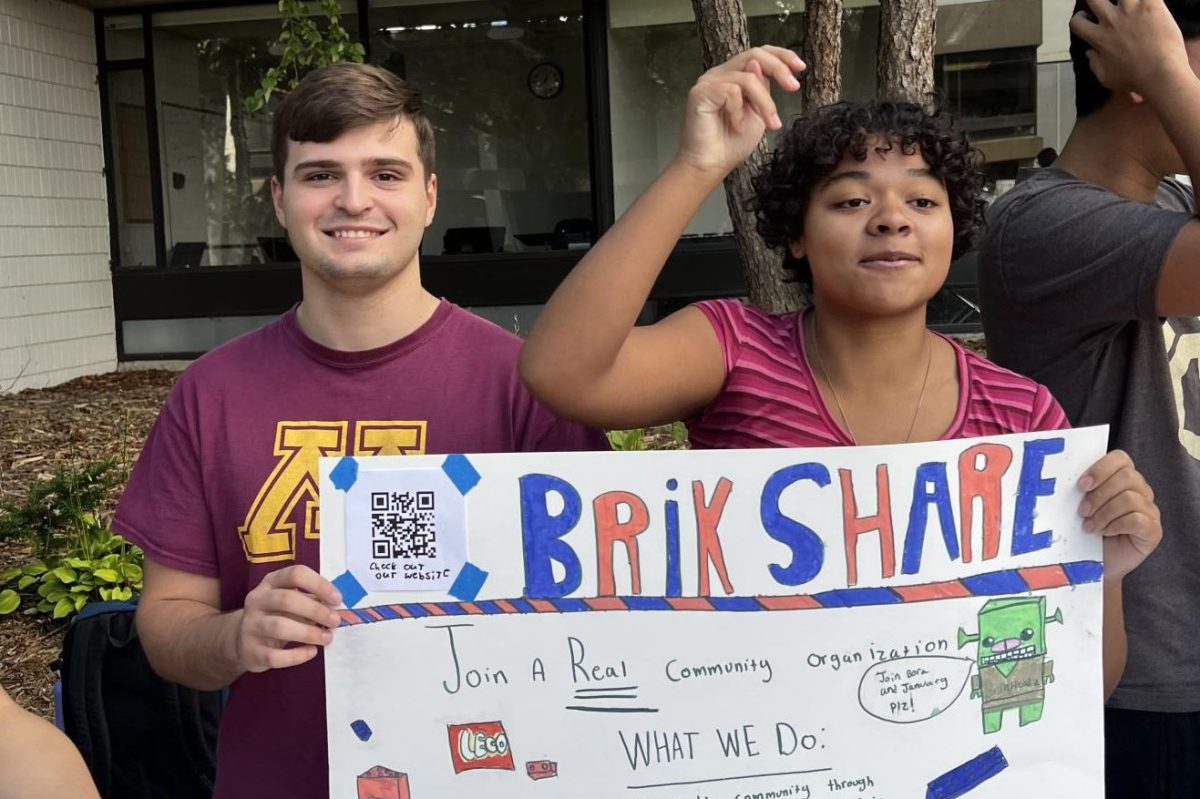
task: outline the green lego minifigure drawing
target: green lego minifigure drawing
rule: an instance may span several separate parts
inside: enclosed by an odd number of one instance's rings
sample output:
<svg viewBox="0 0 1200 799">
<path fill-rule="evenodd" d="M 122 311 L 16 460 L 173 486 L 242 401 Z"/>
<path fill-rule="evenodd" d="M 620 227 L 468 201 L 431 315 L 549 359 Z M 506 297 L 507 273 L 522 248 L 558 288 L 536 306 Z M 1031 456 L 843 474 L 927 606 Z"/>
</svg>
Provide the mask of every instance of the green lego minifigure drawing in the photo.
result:
<svg viewBox="0 0 1200 799">
<path fill-rule="evenodd" d="M 1053 661 L 1046 659 L 1046 624 L 1052 622 L 1062 623 L 1061 609 L 1057 609 L 1052 617 L 1046 617 L 1046 602 L 1044 597 L 990 599 L 978 613 L 978 634 L 968 634 L 961 627 L 958 632 L 958 645 L 960 649 L 970 642 L 979 642 L 976 657 L 977 674 L 971 677 L 971 698 L 982 698 L 983 727 L 985 734 L 1000 731 L 1004 710 L 1018 707 L 1020 727 L 1037 721 L 1043 716 L 1045 685 L 1054 681 Z"/>
</svg>

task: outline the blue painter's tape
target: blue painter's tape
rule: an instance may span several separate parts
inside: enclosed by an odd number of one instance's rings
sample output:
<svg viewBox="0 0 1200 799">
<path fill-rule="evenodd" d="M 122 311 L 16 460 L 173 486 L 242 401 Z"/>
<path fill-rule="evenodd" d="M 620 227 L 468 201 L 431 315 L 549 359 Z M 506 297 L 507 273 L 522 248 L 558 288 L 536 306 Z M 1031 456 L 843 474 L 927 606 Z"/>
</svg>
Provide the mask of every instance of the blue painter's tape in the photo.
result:
<svg viewBox="0 0 1200 799">
<path fill-rule="evenodd" d="M 900 597 L 890 589 L 884 588 L 849 588 L 832 590 L 815 594 L 814 598 L 823 606 L 829 608 L 870 606 L 896 604 L 901 601 Z"/>
<path fill-rule="evenodd" d="M 376 617 L 369 613 L 364 609 L 351 609 L 351 612 L 355 614 L 362 622 L 369 624 L 376 621 Z"/>
<path fill-rule="evenodd" d="M 465 455 L 453 454 L 446 457 L 442 465 L 443 471 L 459 490 L 461 494 L 465 495 L 480 482 L 481 476 Z"/>
<path fill-rule="evenodd" d="M 928 784 L 926 799 L 958 799 L 1008 767 L 1008 763 L 999 747 L 995 747 L 941 775 Z"/>
<path fill-rule="evenodd" d="M 351 728 L 359 740 L 365 742 L 369 740 L 372 735 L 372 731 L 369 725 L 363 719 L 357 719 L 350 724 Z"/>
<path fill-rule="evenodd" d="M 991 596 L 1028 592 L 1029 587 L 1016 570 L 1005 570 L 982 575 L 962 578 L 961 582 L 973 594 L 979 596 Z"/>
<path fill-rule="evenodd" d="M 709 600 L 715 610 L 724 611 L 736 611 L 745 612 L 762 610 L 763 606 L 753 597 L 710 597 Z"/>
<path fill-rule="evenodd" d="M 659 597 L 633 596 L 626 596 L 621 598 L 630 610 L 646 611 L 649 610 L 663 610 L 668 611 L 672 609 L 670 604 L 665 598 Z"/>
<path fill-rule="evenodd" d="M 483 570 L 468 561 L 462 567 L 449 590 L 450 595 L 461 601 L 474 601 L 489 575 Z"/>
<path fill-rule="evenodd" d="M 1103 563 L 1095 561 L 1080 561 L 1062 564 L 1062 568 L 1072 584 L 1099 582 L 1103 577 Z"/>
<path fill-rule="evenodd" d="M 458 602 L 440 602 L 435 605 L 444 611 L 446 615 L 454 616 L 467 614 L 467 610 Z"/>
<path fill-rule="evenodd" d="M 377 613 L 385 619 L 390 620 L 401 618 L 400 615 L 393 610 L 389 606 L 383 605 L 379 605 L 374 607 L 375 612 Z"/>
<path fill-rule="evenodd" d="M 590 607 L 581 599 L 556 599 L 551 601 L 555 608 L 561 612 L 580 612 L 589 611 Z"/>
<path fill-rule="evenodd" d="M 358 474 L 358 465 L 356 459 L 350 456 L 344 456 L 337 464 L 330 473 L 330 478 L 336 489 L 343 491 L 349 491 L 351 487 L 355 484 Z"/>
<path fill-rule="evenodd" d="M 332 584 L 340 592 L 343 602 L 347 608 L 352 608 L 366 596 L 367 592 L 361 585 L 354 575 L 347 571 L 332 580 Z"/>
<path fill-rule="evenodd" d="M 500 615 L 504 613 L 503 609 L 493 601 L 479 601 L 475 603 L 486 615 Z"/>
</svg>

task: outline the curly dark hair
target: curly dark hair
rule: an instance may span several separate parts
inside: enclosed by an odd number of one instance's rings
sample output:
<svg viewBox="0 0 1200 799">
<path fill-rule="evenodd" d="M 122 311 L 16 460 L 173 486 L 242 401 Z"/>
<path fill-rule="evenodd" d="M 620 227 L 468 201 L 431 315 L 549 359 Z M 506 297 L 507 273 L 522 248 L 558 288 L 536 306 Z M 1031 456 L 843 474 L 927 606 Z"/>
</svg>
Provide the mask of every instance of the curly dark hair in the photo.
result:
<svg viewBox="0 0 1200 799">
<path fill-rule="evenodd" d="M 983 181 L 981 154 L 969 143 L 951 115 L 942 111 L 928 111 L 917 104 L 885 101 L 861 103 L 838 102 L 796 119 L 785 133 L 759 173 L 752 180 L 755 195 L 750 204 L 757 220 L 757 231 L 767 245 L 784 251 L 783 269 L 792 271 L 798 281 L 811 288 L 812 274 L 807 258 L 795 259 L 787 245 L 803 236 L 805 212 L 815 189 L 829 176 L 847 153 L 864 162 L 872 139 L 885 141 L 907 154 L 921 153 L 934 176 L 942 180 L 947 190 L 954 229 L 953 257 L 959 257 L 971 248 L 983 224 L 985 205 L 980 198 Z"/>
</svg>

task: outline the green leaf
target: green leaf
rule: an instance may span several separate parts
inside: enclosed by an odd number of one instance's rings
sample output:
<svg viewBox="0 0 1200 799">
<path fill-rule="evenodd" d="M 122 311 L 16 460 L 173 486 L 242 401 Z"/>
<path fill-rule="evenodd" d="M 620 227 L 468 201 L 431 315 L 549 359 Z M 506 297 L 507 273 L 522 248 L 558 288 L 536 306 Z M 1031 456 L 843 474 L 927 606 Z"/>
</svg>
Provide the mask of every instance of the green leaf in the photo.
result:
<svg viewBox="0 0 1200 799">
<path fill-rule="evenodd" d="M 23 574 L 35 576 L 43 574 L 47 572 L 48 568 L 44 562 L 40 560 L 38 560 L 24 565 L 22 568 Z"/>
<path fill-rule="evenodd" d="M 52 618 L 57 619 L 63 618 L 76 610 L 74 603 L 71 599 L 63 597 L 54 605 L 52 613 Z"/>
<path fill-rule="evenodd" d="M 114 589 L 110 587 L 102 587 L 99 589 L 99 593 L 102 600 L 107 601 L 112 599 Z"/>
<path fill-rule="evenodd" d="M 37 603 L 36 610 L 41 613 L 48 613 L 54 608 L 53 604 L 43 599 Z"/>
<path fill-rule="evenodd" d="M 78 579 L 78 575 L 75 570 L 68 566 L 60 566 L 53 570 L 53 574 L 64 584 L 70 584 L 74 582 Z"/>
<path fill-rule="evenodd" d="M 76 569 L 90 569 L 91 562 L 79 557 L 72 556 L 64 559 L 62 562 Z"/>
<path fill-rule="evenodd" d="M 20 603 L 20 596 L 14 591 L 10 589 L 6 589 L 0 592 L 0 615 L 6 615 L 11 613 L 19 607 Z"/>
<path fill-rule="evenodd" d="M 122 566 L 122 575 L 127 583 L 140 583 L 143 578 L 143 571 L 142 567 L 134 563 L 128 563 Z"/>
<path fill-rule="evenodd" d="M 92 586 L 77 584 L 70 588 L 70 593 L 75 594 L 82 594 L 87 595 L 93 590 Z"/>
<path fill-rule="evenodd" d="M 20 578 L 17 583 L 17 589 L 22 591 L 26 589 L 37 582 L 37 578 L 33 576 L 27 575 Z"/>
<path fill-rule="evenodd" d="M 5 583 L 17 578 L 23 574 L 22 568 L 18 566 L 6 570 L 0 573 L 0 583 Z"/>
<path fill-rule="evenodd" d="M 55 603 L 60 601 L 69 595 L 69 591 L 61 587 L 50 592 L 43 597 L 49 602 Z"/>
<path fill-rule="evenodd" d="M 85 594 L 83 595 L 79 595 L 74 598 L 74 609 L 77 611 L 83 608 L 89 601 L 89 597 Z"/>
<path fill-rule="evenodd" d="M 118 587 L 113 590 L 112 595 L 115 600 L 128 600 L 132 598 L 132 591 L 127 587 Z"/>
<path fill-rule="evenodd" d="M 91 573 L 97 578 L 109 583 L 118 583 L 121 579 L 120 575 L 113 568 L 98 568 Z"/>
</svg>

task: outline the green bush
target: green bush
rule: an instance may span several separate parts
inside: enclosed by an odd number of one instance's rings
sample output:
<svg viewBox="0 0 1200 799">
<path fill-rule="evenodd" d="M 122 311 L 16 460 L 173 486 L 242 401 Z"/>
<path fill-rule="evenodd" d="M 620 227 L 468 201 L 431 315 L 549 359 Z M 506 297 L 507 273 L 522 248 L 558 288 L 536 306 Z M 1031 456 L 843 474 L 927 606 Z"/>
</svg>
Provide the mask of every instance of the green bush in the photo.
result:
<svg viewBox="0 0 1200 799">
<path fill-rule="evenodd" d="M 0 502 L 0 540 L 23 537 L 30 540 L 39 559 L 51 558 L 67 549 L 74 537 L 73 530 L 85 514 L 96 512 L 102 505 L 110 490 L 120 483 L 121 478 L 113 472 L 113 462 L 107 461 L 76 468 L 60 467 L 50 479 L 35 482 L 30 486 L 25 502 L 15 503 L 10 501 Z"/>
<path fill-rule="evenodd" d="M 27 598 L 32 604 L 24 611 L 30 615 L 43 614 L 55 619 L 64 619 L 76 613 L 93 600 L 127 600 L 140 593 L 142 587 L 143 557 L 141 550 L 110 530 L 89 513 L 79 519 L 74 540 L 63 555 L 51 558 L 41 558 L 0 572 L 0 585 L 9 586 L 0 591 L 0 615 L 15 612 Z"/>
<path fill-rule="evenodd" d="M 618 451 L 638 451 L 664 449 L 681 449 L 687 447 L 687 431 L 685 425 L 679 421 L 668 425 L 655 428 L 607 431 L 606 435 L 613 450 Z"/>
<path fill-rule="evenodd" d="M 26 537 L 34 547 L 34 560 L 0 570 L 0 615 L 10 614 L 26 604 L 25 614 L 43 614 L 55 619 L 66 619 L 94 600 L 129 599 L 142 590 L 143 552 L 112 531 L 96 514 L 110 490 L 119 480 L 111 473 L 112 463 L 106 462 L 75 469 L 59 469 L 51 479 L 33 484 L 24 503 L 0 503 L 0 538 Z"/>
</svg>

